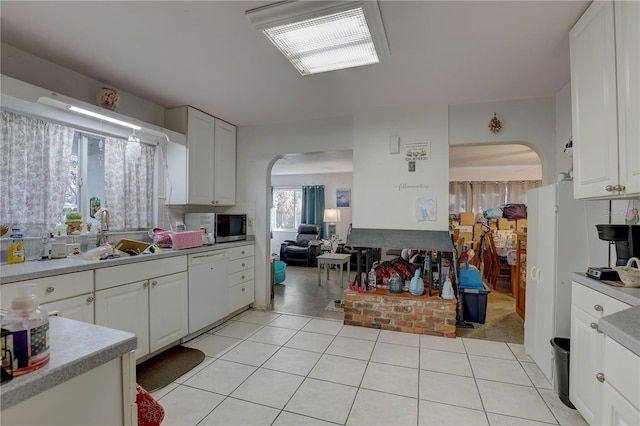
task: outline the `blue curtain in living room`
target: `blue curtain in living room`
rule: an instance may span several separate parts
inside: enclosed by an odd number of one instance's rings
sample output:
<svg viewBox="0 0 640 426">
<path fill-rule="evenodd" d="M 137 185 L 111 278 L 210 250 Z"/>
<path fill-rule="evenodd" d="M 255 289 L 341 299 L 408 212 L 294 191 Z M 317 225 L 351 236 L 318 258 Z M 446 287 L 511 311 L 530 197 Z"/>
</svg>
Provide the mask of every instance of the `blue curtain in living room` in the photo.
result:
<svg viewBox="0 0 640 426">
<path fill-rule="evenodd" d="M 320 238 L 324 240 L 325 236 L 323 221 L 323 217 L 325 205 L 324 185 L 320 185 L 316 186 L 302 186 L 301 224 L 316 224 L 321 225 Z"/>
</svg>

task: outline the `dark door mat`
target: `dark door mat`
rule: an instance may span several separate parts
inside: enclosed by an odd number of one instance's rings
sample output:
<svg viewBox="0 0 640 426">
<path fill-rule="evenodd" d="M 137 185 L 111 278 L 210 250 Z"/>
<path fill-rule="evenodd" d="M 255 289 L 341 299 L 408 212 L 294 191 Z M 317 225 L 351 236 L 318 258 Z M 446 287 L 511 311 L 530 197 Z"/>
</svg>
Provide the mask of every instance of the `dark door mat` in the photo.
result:
<svg viewBox="0 0 640 426">
<path fill-rule="evenodd" d="M 205 354 L 201 351 L 196 349 L 180 346 L 175 346 L 136 366 L 137 383 L 141 386 L 148 392 L 152 392 L 169 384 L 201 363 L 205 359 Z"/>
</svg>

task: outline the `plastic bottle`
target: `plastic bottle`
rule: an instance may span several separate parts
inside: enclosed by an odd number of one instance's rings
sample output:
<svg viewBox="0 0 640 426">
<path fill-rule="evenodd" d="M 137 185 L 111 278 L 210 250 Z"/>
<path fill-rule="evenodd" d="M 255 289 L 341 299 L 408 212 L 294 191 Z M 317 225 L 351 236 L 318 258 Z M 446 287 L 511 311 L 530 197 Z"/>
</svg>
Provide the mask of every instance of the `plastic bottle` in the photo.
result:
<svg viewBox="0 0 640 426">
<path fill-rule="evenodd" d="M 47 312 L 38 306 L 36 296 L 30 292 L 32 285 L 25 285 L 19 289 L 19 295 L 12 300 L 10 309 L 2 321 L 1 328 L 11 331 L 6 340 L 7 348 L 12 352 L 13 364 L 13 375 L 18 376 L 38 369 L 46 365 L 49 361 L 49 318 Z"/>
<path fill-rule="evenodd" d="M 12 264 L 23 263 L 25 260 L 25 254 L 23 236 L 21 232 L 20 228 L 12 228 L 10 236 L 11 242 L 8 251 L 7 263 Z"/>
<path fill-rule="evenodd" d="M 42 257 L 44 259 L 51 259 L 51 254 L 52 244 L 56 242 L 53 232 L 49 232 L 49 240 L 45 243 L 44 247 L 44 251 Z"/>
<path fill-rule="evenodd" d="M 375 271 L 374 267 L 372 267 L 368 274 L 368 289 L 371 291 L 376 291 L 376 287 L 377 275 Z"/>
</svg>

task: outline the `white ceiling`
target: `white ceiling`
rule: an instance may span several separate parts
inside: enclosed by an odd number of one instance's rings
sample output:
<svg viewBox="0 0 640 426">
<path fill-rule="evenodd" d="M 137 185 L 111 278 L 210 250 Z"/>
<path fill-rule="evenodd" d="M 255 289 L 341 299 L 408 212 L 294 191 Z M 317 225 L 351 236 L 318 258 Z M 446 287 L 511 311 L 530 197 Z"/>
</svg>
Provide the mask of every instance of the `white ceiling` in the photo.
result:
<svg viewBox="0 0 640 426">
<path fill-rule="evenodd" d="M 272 2 L 258 1 L 3 1 L 0 21 L 2 42 L 83 74 L 116 88 L 167 107 L 188 104 L 240 126 L 349 115 L 369 109 L 408 107 L 430 104 L 461 104 L 553 96 L 569 81 L 569 30 L 591 1 L 380 1 L 380 9 L 386 30 L 391 56 L 381 64 L 302 77 L 249 22 L 243 12 Z"/>
</svg>

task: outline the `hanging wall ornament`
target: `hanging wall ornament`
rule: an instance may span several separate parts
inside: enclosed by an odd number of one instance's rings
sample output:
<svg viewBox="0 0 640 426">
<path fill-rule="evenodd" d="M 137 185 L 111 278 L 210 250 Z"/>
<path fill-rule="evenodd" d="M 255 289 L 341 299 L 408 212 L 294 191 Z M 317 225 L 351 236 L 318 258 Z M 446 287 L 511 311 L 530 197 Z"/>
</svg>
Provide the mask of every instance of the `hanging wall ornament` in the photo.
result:
<svg viewBox="0 0 640 426">
<path fill-rule="evenodd" d="M 120 105 L 120 98 L 117 90 L 110 88 L 101 88 L 97 93 L 97 101 L 98 105 L 104 108 L 108 109 L 112 111 L 117 111 Z"/>
<path fill-rule="evenodd" d="M 497 118 L 497 114 L 495 113 L 494 112 L 494 116 L 490 121 L 488 127 L 491 132 L 495 134 L 499 133 L 502 129 L 502 125 L 501 121 Z"/>
</svg>

